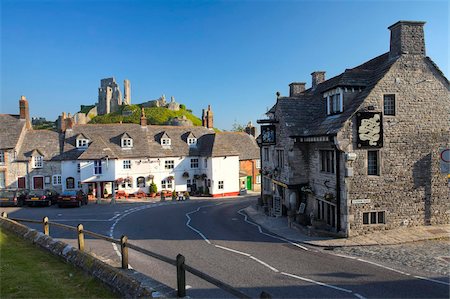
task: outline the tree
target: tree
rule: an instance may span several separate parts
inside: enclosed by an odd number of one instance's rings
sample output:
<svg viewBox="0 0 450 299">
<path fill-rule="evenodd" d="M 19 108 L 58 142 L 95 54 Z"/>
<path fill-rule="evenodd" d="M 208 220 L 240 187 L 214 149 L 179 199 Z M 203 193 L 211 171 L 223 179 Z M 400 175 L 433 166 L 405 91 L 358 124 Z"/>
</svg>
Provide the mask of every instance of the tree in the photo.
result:
<svg viewBox="0 0 450 299">
<path fill-rule="evenodd" d="M 236 132 L 242 132 L 246 129 L 245 128 L 244 126 L 240 124 L 235 121 L 232 126 L 232 127 L 231 131 Z"/>
</svg>

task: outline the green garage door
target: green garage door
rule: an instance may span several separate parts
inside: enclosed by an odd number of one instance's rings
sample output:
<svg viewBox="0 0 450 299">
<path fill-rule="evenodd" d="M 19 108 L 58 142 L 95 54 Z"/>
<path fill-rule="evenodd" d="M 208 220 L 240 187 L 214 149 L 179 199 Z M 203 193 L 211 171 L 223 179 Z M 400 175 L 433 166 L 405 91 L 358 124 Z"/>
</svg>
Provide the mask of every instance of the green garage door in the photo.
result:
<svg viewBox="0 0 450 299">
<path fill-rule="evenodd" d="M 247 176 L 247 182 L 246 186 L 247 190 L 252 190 L 252 178 L 251 176 Z"/>
</svg>

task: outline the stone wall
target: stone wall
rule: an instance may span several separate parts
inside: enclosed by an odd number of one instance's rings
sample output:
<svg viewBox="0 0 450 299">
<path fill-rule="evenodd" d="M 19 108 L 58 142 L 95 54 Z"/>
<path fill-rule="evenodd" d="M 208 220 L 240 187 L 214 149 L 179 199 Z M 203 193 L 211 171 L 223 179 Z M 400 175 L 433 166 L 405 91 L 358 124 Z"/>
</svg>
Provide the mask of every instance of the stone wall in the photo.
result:
<svg viewBox="0 0 450 299">
<path fill-rule="evenodd" d="M 375 112 L 383 112 L 383 94 L 396 94 L 396 116 L 383 116 L 383 131 L 384 144 L 380 151 L 381 164 L 379 176 L 367 176 L 367 150 L 357 149 L 355 145 L 356 135 L 355 118 L 350 119 L 342 135 L 351 138 L 347 150 L 355 152 L 357 156 L 356 161 L 347 164 L 354 169 L 354 176 L 346 178 L 350 226 L 352 235 L 383 229 L 389 229 L 405 225 L 409 226 L 450 223 L 450 201 L 446 175 L 439 172 L 439 147 L 449 145 L 449 129 L 450 97 L 448 84 L 425 58 L 412 55 L 403 55 L 399 59 L 379 82 L 368 96 L 360 110 L 366 110 L 368 106 L 375 106 Z M 386 211 L 386 224 L 363 225 L 362 220 L 363 212 Z M 352 199 L 368 199 L 371 203 L 361 204 L 351 204 Z"/>
</svg>

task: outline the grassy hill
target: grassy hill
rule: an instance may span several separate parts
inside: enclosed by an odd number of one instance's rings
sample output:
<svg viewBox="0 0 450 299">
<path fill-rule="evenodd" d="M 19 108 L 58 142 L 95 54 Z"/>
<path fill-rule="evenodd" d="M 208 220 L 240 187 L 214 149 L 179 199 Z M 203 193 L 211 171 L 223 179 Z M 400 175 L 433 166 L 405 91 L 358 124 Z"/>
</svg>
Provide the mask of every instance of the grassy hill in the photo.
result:
<svg viewBox="0 0 450 299">
<path fill-rule="evenodd" d="M 145 114 L 147 118 L 148 124 L 160 125 L 164 125 L 173 118 L 178 117 L 180 118 L 184 115 L 187 119 L 191 120 L 194 126 L 201 126 L 201 119 L 192 114 L 191 110 L 186 109 L 182 108 L 178 111 L 172 111 L 166 108 L 162 107 L 158 107 L 144 108 Z M 102 124 L 107 123 L 118 123 L 121 121 L 124 123 L 134 123 L 139 124 L 140 122 L 141 105 L 129 105 L 127 106 L 122 106 L 118 112 L 117 112 L 95 117 L 89 122 L 93 124 L 100 123 Z"/>
</svg>

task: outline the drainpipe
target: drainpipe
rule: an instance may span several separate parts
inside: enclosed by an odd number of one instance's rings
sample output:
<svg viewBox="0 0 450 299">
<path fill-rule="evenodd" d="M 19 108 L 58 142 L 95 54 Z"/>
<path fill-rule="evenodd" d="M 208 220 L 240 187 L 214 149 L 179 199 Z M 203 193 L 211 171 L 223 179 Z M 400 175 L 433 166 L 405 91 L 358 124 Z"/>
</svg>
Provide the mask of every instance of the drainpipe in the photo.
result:
<svg viewBox="0 0 450 299">
<path fill-rule="evenodd" d="M 337 217 L 337 227 L 336 225 L 337 232 L 341 232 L 341 188 L 340 181 L 341 177 L 340 168 L 340 159 L 342 151 L 339 150 L 337 146 L 335 147 L 336 155 L 336 203 L 337 207 L 336 211 Z"/>
</svg>

